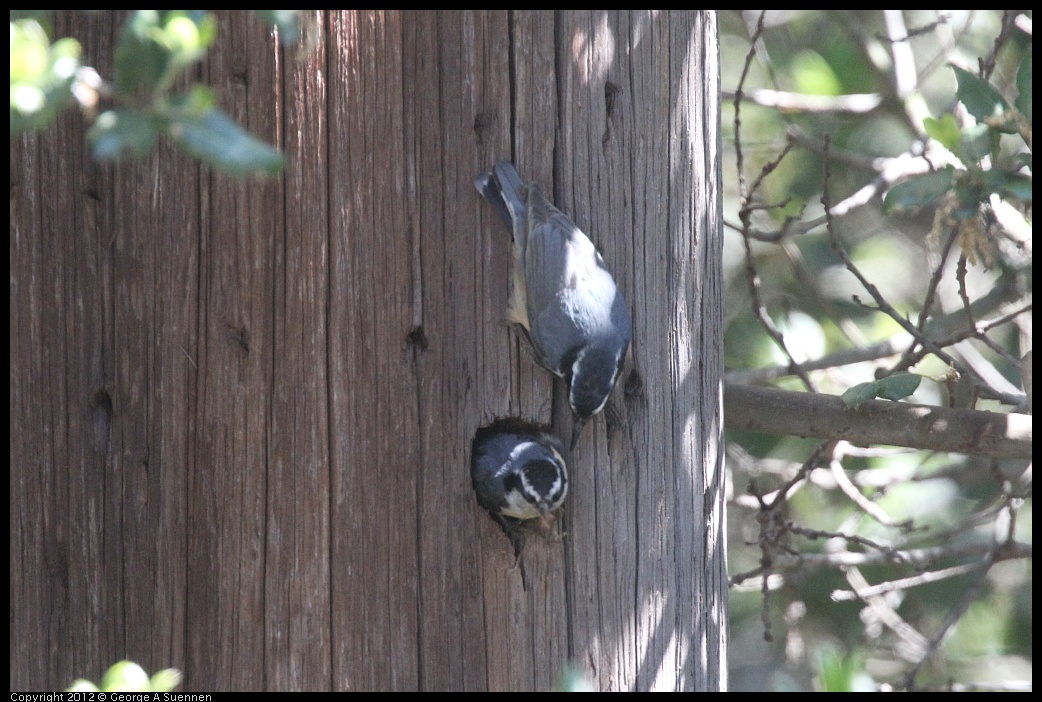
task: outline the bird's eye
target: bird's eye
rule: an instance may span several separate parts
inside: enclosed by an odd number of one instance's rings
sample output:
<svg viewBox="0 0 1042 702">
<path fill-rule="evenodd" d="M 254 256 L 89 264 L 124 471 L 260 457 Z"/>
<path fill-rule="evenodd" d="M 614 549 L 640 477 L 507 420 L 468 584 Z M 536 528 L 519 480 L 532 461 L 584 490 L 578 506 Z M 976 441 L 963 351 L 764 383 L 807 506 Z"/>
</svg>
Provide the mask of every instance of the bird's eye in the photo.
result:
<svg viewBox="0 0 1042 702">
<path fill-rule="evenodd" d="M 511 473 L 506 476 L 504 480 L 504 488 L 506 492 L 514 491 L 523 492 L 523 484 L 519 475 L 515 473 Z"/>
</svg>

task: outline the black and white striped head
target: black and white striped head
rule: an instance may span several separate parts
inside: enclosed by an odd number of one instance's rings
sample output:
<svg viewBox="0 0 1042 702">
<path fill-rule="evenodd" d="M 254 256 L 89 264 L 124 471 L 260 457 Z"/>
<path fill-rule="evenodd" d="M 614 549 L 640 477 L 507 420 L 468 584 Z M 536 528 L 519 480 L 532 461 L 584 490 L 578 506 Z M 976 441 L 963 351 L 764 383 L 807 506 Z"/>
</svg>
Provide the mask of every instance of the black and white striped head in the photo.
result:
<svg viewBox="0 0 1042 702">
<path fill-rule="evenodd" d="M 561 454 L 552 446 L 540 441 L 521 441 L 512 451 L 509 459 L 503 466 L 506 507 L 500 510 L 501 514 L 519 519 L 546 518 L 561 505 L 567 494 L 568 482 L 566 467 Z"/>
<path fill-rule="evenodd" d="M 544 519 L 562 504 L 567 494 L 568 486 L 568 475 L 561 444 L 546 428 L 511 418 L 498 420 L 491 425 L 478 430 L 473 443 L 471 470 L 473 486 L 480 504 L 495 515 L 521 520 Z"/>
<path fill-rule="evenodd" d="M 629 335 L 616 334 L 605 338 L 577 350 L 571 364 L 566 369 L 565 377 L 569 387 L 569 404 L 573 413 L 573 427 L 571 447 L 574 450 L 582 429 L 586 422 L 594 415 L 602 411 L 621 375 L 629 342 Z"/>
</svg>

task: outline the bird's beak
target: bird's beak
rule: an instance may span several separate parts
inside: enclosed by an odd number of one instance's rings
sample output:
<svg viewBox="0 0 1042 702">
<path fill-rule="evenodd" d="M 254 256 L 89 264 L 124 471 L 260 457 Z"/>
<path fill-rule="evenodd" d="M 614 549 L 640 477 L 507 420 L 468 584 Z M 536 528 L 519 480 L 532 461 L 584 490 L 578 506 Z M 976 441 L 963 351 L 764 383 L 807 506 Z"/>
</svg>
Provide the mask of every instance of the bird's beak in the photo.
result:
<svg viewBox="0 0 1042 702">
<path fill-rule="evenodd" d="M 583 428 L 587 420 L 574 415 L 573 416 L 573 425 L 571 442 L 570 446 L 570 450 L 574 451 L 580 437 Z"/>
</svg>

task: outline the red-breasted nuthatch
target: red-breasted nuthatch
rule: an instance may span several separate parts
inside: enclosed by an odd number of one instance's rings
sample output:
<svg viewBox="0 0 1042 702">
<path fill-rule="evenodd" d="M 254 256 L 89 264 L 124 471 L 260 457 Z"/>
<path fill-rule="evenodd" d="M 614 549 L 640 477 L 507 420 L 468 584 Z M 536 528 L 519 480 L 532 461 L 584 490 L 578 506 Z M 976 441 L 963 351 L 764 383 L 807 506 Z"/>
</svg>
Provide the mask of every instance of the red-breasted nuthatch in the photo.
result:
<svg viewBox="0 0 1042 702">
<path fill-rule="evenodd" d="M 569 388 L 569 401 L 574 417 L 571 447 L 575 447 L 584 424 L 591 416 L 601 411 L 619 378 L 633 332 L 629 309 L 604 261 L 588 237 L 570 219 L 548 201 L 537 184 L 523 182 L 511 162 L 501 161 L 488 173 L 475 177 L 476 190 L 490 203 L 511 230 L 514 244 L 512 279 L 506 319 L 526 335 L 537 362 L 552 373 L 565 379 Z"/>
<path fill-rule="evenodd" d="M 501 518 L 508 517 L 517 520 L 542 519 L 545 523 L 551 512 L 559 507 L 567 495 L 568 477 L 561 443 L 543 428 L 514 418 L 498 419 L 490 425 L 478 429 L 472 444 L 471 467 L 472 484 L 479 503 L 507 530 L 513 528 Z"/>
</svg>

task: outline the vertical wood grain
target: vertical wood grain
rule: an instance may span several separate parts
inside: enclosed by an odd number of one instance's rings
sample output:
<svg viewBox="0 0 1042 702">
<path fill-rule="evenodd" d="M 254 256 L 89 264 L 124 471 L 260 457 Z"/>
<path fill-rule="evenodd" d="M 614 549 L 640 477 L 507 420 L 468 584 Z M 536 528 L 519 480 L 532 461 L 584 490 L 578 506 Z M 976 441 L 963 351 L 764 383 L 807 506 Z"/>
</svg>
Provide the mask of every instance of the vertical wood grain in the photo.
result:
<svg viewBox="0 0 1042 702">
<path fill-rule="evenodd" d="M 409 341 L 412 317 L 410 220 L 403 176 L 402 77 L 402 18 L 395 12 L 348 12 L 331 14 L 329 62 L 330 87 L 329 140 L 331 243 L 330 355 L 332 454 L 333 689 L 351 690 L 392 690 L 417 688 L 417 627 L 423 613 L 419 601 L 417 499 L 422 465 L 416 412 L 417 392 L 413 369 L 414 357 L 423 350 Z"/>
<path fill-rule="evenodd" d="M 79 114 L 11 143 L 11 689 L 59 689 L 128 656 L 152 671 L 172 665 L 185 671 L 183 690 L 548 690 L 571 663 L 600 690 L 721 689 L 725 683 L 725 571 L 719 401 L 721 368 L 719 126 L 715 14 L 705 12 L 499 11 L 337 11 L 304 13 L 304 42 L 286 49 L 248 12 L 219 13 L 219 35 L 205 62 L 183 81 L 213 84 L 221 107 L 256 136 L 286 149 L 287 167 L 281 179 L 234 179 L 163 145 L 148 160 L 93 164 Z M 570 430 L 567 398 L 501 322 L 507 299 L 510 236 L 472 187 L 473 177 L 509 157 L 585 230 L 604 255 L 634 313 L 634 347 L 609 409 L 591 421 L 570 461 L 571 485 L 557 537 L 529 536 L 521 559 L 471 494 L 469 445 L 477 428 L 509 414 Z M 123 15 L 59 15 L 58 29 L 83 36 L 86 58 L 106 74 Z"/>
<path fill-rule="evenodd" d="M 199 342 L 199 389 L 195 411 L 197 425 L 193 462 L 189 478 L 187 598 L 196 614 L 188 627 L 187 687 L 226 689 L 264 689 L 267 664 L 265 653 L 271 623 L 265 619 L 265 590 L 268 553 L 268 492 L 272 487 L 271 436 L 274 395 L 275 289 L 281 271 L 275 269 L 275 256 L 284 234 L 283 188 L 278 180 L 237 179 L 204 167 L 200 207 Z M 206 64 L 205 80 L 219 87 L 222 108 L 259 138 L 271 142 L 276 139 L 274 44 L 267 29 L 242 22 L 244 14 L 220 15 L 219 37 Z"/>
<path fill-rule="evenodd" d="M 265 656 L 265 688 L 280 690 L 328 690 L 332 673 L 330 533 L 331 440 L 329 411 L 330 247 L 329 204 L 331 181 L 326 155 L 329 136 L 326 109 L 328 94 L 325 42 L 276 52 L 276 122 L 259 130 L 269 134 L 276 130 L 286 151 L 300 156 L 288 161 L 284 180 L 285 212 L 274 254 L 274 358 L 267 497 L 264 600 L 267 637 Z M 307 12 L 301 18 L 305 36 L 312 42 L 324 28 L 319 13 Z M 260 24 L 255 22 L 241 29 L 246 36 Z M 278 203 L 268 203 L 272 214 L 278 214 Z"/>
</svg>

